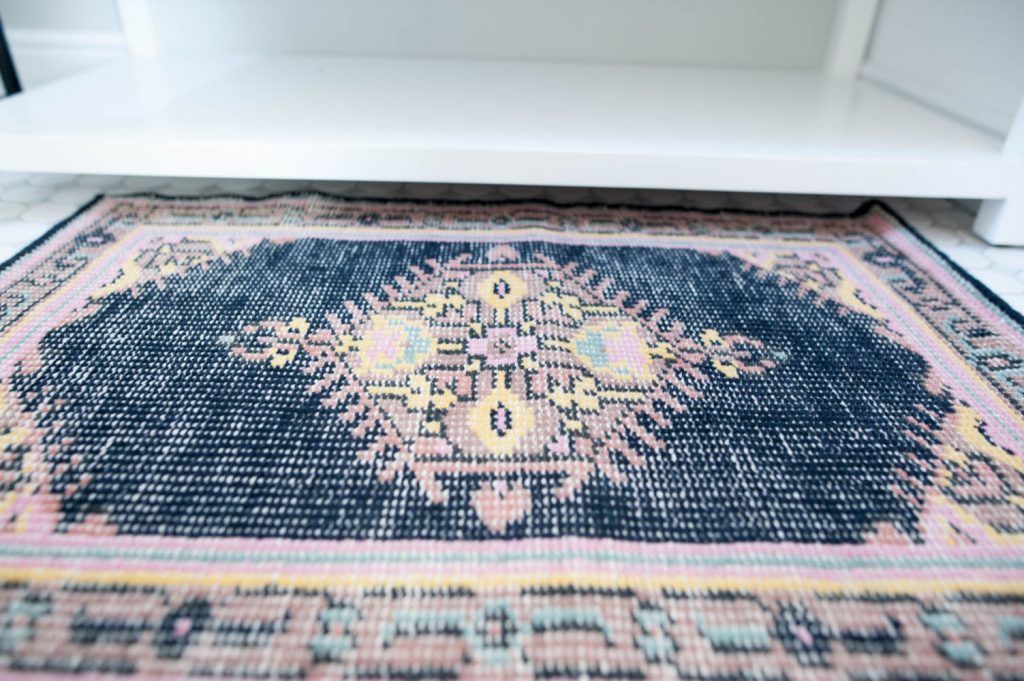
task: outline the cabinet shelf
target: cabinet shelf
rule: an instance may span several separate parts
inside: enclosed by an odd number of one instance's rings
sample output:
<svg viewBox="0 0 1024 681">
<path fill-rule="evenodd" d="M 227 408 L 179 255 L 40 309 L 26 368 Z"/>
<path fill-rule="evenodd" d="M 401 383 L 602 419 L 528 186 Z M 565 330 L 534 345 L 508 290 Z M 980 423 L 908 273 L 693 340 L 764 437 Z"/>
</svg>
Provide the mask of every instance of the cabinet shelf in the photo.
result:
<svg viewBox="0 0 1024 681">
<path fill-rule="evenodd" d="M 572 185 L 847 194 L 1002 198 L 1008 190 L 1012 170 L 1001 152 L 1002 140 L 869 82 L 830 78 L 813 71 L 750 70 L 583 63 L 206 54 L 198 56 L 125 57 L 98 68 L 0 101 L 0 169 L 21 171 L 332 180 L 360 180 Z"/>
</svg>

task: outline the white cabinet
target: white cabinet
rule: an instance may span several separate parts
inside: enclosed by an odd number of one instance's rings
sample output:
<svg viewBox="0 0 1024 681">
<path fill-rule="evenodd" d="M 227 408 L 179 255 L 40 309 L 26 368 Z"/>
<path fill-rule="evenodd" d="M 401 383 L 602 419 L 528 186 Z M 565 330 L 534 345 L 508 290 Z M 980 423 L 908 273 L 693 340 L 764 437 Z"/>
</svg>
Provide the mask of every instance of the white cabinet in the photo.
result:
<svg viewBox="0 0 1024 681">
<path fill-rule="evenodd" d="M 994 243 L 1024 243 L 1020 101 L 1024 91 L 1024 3 L 1007 0 L 718 0 L 292 0 L 119 0 L 126 53 L 104 65 L 0 101 L 0 170 L 283 178 L 540 184 L 984 198 L 977 231 Z"/>
</svg>

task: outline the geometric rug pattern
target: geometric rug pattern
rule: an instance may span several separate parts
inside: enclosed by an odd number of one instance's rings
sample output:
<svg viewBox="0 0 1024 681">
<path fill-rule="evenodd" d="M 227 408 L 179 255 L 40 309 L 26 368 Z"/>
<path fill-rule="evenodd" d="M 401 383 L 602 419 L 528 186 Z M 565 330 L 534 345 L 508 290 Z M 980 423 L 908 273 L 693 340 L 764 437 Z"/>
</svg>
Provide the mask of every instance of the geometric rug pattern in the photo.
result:
<svg viewBox="0 0 1024 681">
<path fill-rule="evenodd" d="M 772 214 L 525 202 L 348 201 L 314 193 L 261 198 L 99 197 L 0 270 L 0 667 L 5 675 L 104 675 L 289 678 L 1010 679 L 1024 669 L 1024 326 L 1020 317 L 922 240 L 883 204 L 869 203 L 851 215 Z"/>
</svg>

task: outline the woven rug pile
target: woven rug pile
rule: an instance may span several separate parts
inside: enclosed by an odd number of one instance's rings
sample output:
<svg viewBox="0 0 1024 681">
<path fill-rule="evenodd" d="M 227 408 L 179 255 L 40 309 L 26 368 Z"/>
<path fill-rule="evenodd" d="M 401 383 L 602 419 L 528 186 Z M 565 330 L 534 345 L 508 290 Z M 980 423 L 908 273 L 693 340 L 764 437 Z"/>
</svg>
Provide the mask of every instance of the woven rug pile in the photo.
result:
<svg viewBox="0 0 1024 681">
<path fill-rule="evenodd" d="M 877 203 L 843 216 L 772 215 L 598 206 L 353 201 L 302 193 L 265 199 L 100 197 L 0 271 L 0 675 L 183 676 L 230 678 L 1019 679 L 1024 671 L 1024 333 L 1021 319 Z"/>
</svg>

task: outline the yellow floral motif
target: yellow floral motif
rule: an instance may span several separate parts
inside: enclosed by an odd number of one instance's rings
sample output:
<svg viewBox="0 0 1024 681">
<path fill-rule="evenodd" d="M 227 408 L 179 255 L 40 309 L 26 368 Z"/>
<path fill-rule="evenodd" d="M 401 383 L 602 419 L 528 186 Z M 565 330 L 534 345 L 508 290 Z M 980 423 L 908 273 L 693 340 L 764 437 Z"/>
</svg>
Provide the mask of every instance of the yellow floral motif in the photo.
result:
<svg viewBox="0 0 1024 681">
<path fill-rule="evenodd" d="M 12 512 L 19 499 L 30 499 L 40 488 L 39 479 L 44 469 L 41 452 L 35 448 L 31 448 L 22 455 L 19 471 L 7 479 L 14 481 L 12 488 L 0 495 L 0 518 L 3 522 L 0 527 L 9 522 L 11 514 L 16 516 L 15 531 L 20 533 L 25 531 L 28 519 L 34 504 L 30 504 L 19 512 Z M 22 445 L 28 440 L 32 433 L 31 429 L 19 426 L 13 426 L 0 436 L 0 454 L 6 454 L 9 448 Z M 9 409 L 9 404 L 15 400 L 5 386 L 0 385 L 0 415 Z"/>
<path fill-rule="evenodd" d="M 525 435 L 532 430 L 534 423 L 534 414 L 527 404 L 504 386 L 504 372 L 498 372 L 496 379 L 498 385 L 471 409 L 468 420 L 470 428 L 484 444 L 489 452 L 496 455 L 507 455 L 512 453 Z"/>
<path fill-rule="evenodd" d="M 525 282 L 512 272 L 505 270 L 499 270 L 485 278 L 480 282 L 478 294 L 481 300 L 495 310 L 504 311 L 515 304 L 524 297 L 528 290 Z"/>
<path fill-rule="evenodd" d="M 414 411 L 422 411 L 430 407 L 442 410 L 448 409 L 457 400 L 451 390 L 445 389 L 436 392 L 426 376 L 417 374 L 409 377 L 405 386 L 368 386 L 367 391 L 371 394 L 392 397 L 396 397 L 404 399 L 406 407 Z"/>
<path fill-rule="evenodd" d="M 246 250 L 251 244 L 251 240 L 240 239 L 197 238 L 189 237 L 144 248 L 129 260 L 124 262 L 115 280 L 95 290 L 91 297 L 96 301 L 116 293 L 129 291 L 137 293 L 142 285 L 152 282 L 161 287 L 170 276 L 185 276 L 190 270 L 205 269 L 218 260 L 228 262 L 234 253 Z"/>
<path fill-rule="evenodd" d="M 739 370 L 732 360 L 728 358 L 724 358 L 712 357 L 712 366 L 717 370 L 728 378 L 735 379 L 739 377 Z M 714 329 L 705 329 L 701 335 L 701 340 L 705 347 L 711 348 L 724 346 L 725 344 L 718 331 Z"/>
<path fill-rule="evenodd" d="M 958 424 L 957 431 L 967 445 L 973 450 L 989 458 L 1000 462 L 1019 472 L 1024 473 L 1024 460 L 998 446 L 985 437 L 981 430 L 982 420 L 974 409 L 964 404 L 956 404 L 953 420 Z M 966 458 L 962 453 L 956 452 L 962 457 Z"/>
<path fill-rule="evenodd" d="M 547 283 L 549 290 L 540 296 L 540 300 L 545 304 L 560 307 L 561 313 L 574 320 L 579 321 L 583 320 L 585 314 L 615 314 L 619 312 L 618 307 L 607 305 L 584 305 L 578 296 L 561 292 L 561 282 L 553 280 Z"/>
<path fill-rule="evenodd" d="M 1019 457 L 996 444 L 982 431 L 983 421 L 975 409 L 963 403 L 956 403 L 952 412 L 946 415 L 942 432 L 943 442 L 934 446 L 943 463 L 935 471 L 937 490 L 928 494 L 925 527 L 938 528 L 942 540 L 952 545 L 960 543 L 966 536 L 969 541 L 1007 545 L 1024 545 L 1024 535 L 1009 522 L 999 527 L 971 509 L 976 504 L 985 505 L 998 496 L 989 495 L 980 499 L 958 493 L 958 486 L 974 479 L 975 471 L 1005 467 L 998 476 L 1005 500 L 1014 506 L 1023 506 L 1024 498 L 1014 492 L 1020 490 L 1019 474 L 1024 472 L 1024 463 Z"/>
<path fill-rule="evenodd" d="M 425 318 L 432 319 L 442 316 L 448 309 L 462 310 L 466 299 L 458 292 L 458 282 L 446 282 L 444 293 L 431 293 L 424 296 L 422 300 L 397 300 L 391 304 L 393 308 L 398 309 L 416 310 L 422 313 Z"/>
<path fill-rule="evenodd" d="M 638 391 L 628 390 L 621 390 L 599 389 L 595 380 L 591 377 L 583 377 L 574 381 L 572 391 L 556 389 L 548 393 L 548 399 L 555 405 L 564 409 L 571 409 L 574 405 L 585 412 L 596 412 L 599 408 L 602 400 L 617 402 L 638 402 L 644 400 L 644 394 Z"/>
<path fill-rule="evenodd" d="M 283 343 L 279 345 L 271 356 L 270 362 L 273 367 L 280 368 L 285 366 L 295 360 L 299 347 L 297 341 L 305 337 L 309 330 L 309 323 L 305 318 L 299 317 L 294 317 L 289 321 L 285 332 L 288 339 L 292 341 L 291 343 Z"/>
<path fill-rule="evenodd" d="M 130 290 L 140 279 L 142 275 L 142 270 L 134 260 L 129 260 L 123 264 L 119 275 L 113 282 L 101 287 L 94 292 L 93 297 L 99 299 L 118 292 Z"/>
</svg>

